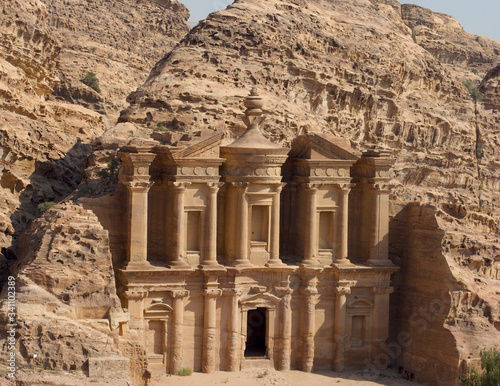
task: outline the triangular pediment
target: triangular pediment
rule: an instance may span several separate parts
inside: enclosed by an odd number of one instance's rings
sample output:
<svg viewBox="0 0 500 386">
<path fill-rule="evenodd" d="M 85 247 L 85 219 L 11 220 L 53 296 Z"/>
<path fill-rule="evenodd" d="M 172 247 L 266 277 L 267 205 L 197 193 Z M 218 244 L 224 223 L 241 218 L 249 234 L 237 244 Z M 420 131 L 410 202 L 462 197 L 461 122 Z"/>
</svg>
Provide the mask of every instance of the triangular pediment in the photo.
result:
<svg viewBox="0 0 500 386">
<path fill-rule="evenodd" d="M 347 139 L 332 137 L 327 137 L 323 135 L 315 133 L 309 133 L 296 138 L 292 144 L 292 149 L 288 155 L 292 158 L 298 159 L 321 160 L 348 160 L 355 161 L 360 158 L 351 150 Z"/>
<path fill-rule="evenodd" d="M 176 160 L 186 158 L 219 158 L 219 151 L 223 135 L 223 132 L 218 132 L 202 138 L 196 141 L 190 142 L 184 146 L 179 148 L 174 148 L 170 150 L 172 157 Z"/>
<path fill-rule="evenodd" d="M 269 293 L 260 293 L 258 294 L 248 295 L 240 300 L 240 304 L 243 306 L 247 306 L 262 307 L 267 308 L 276 306 L 280 302 L 280 298 L 276 296 Z"/>
</svg>

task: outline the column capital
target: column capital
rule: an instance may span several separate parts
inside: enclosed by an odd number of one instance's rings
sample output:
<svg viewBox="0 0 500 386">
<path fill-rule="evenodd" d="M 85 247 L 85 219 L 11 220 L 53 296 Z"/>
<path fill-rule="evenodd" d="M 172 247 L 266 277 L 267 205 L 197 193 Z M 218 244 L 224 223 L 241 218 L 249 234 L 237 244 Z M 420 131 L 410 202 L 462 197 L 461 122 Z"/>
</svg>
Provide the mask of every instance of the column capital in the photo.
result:
<svg viewBox="0 0 500 386">
<path fill-rule="evenodd" d="M 225 288 L 221 291 L 223 291 L 223 295 L 234 296 L 241 296 L 243 292 L 242 289 L 236 288 Z"/>
<path fill-rule="evenodd" d="M 292 294 L 294 290 L 288 287 L 275 287 L 275 290 L 277 294 L 278 295 L 284 298 L 284 297 Z"/>
<path fill-rule="evenodd" d="M 336 294 L 343 295 L 347 295 L 351 294 L 351 287 L 347 286 L 341 286 L 333 288 L 333 292 Z"/>
<path fill-rule="evenodd" d="M 171 290 L 171 297 L 174 299 L 180 298 L 184 298 L 184 297 L 188 296 L 189 292 L 190 291 L 184 290 Z"/>
<path fill-rule="evenodd" d="M 224 184 L 220 182 L 207 182 L 206 184 L 206 188 L 209 193 L 217 193 L 218 191 Z"/>
<path fill-rule="evenodd" d="M 146 290 L 127 290 L 129 291 L 124 291 L 124 296 L 125 294 L 126 299 L 131 300 L 141 300 L 145 299 L 148 295 L 148 291 Z"/>
<path fill-rule="evenodd" d="M 281 183 L 277 184 L 273 184 L 273 192 L 277 194 L 281 193 L 281 192 L 286 184 L 284 183 Z"/>
<path fill-rule="evenodd" d="M 336 183 L 335 186 L 343 192 L 350 192 L 350 191 L 354 186 L 354 184 L 350 183 Z"/>
<path fill-rule="evenodd" d="M 189 182 L 169 181 L 168 180 L 167 185 L 175 190 L 182 191 L 184 191 L 191 183 Z"/>
<path fill-rule="evenodd" d="M 375 294 L 390 294 L 394 292 L 394 288 L 389 286 L 375 286 L 370 290 Z"/>
<path fill-rule="evenodd" d="M 379 194 L 386 193 L 390 193 L 390 191 L 391 185 L 386 181 L 380 181 L 373 179 L 369 179 L 368 181 L 369 189 Z"/>
<path fill-rule="evenodd" d="M 246 193 L 249 187 L 250 183 L 246 182 L 233 182 L 231 183 L 240 193 L 244 194 Z"/>
<path fill-rule="evenodd" d="M 133 180 L 131 181 L 122 181 L 122 184 L 131 192 L 148 192 L 151 187 L 153 184 L 152 182 L 141 180 Z"/>
<path fill-rule="evenodd" d="M 206 289 L 204 290 L 203 291 L 203 295 L 208 298 L 214 298 L 219 296 L 222 294 L 222 290 L 220 289 Z"/>
<path fill-rule="evenodd" d="M 319 189 L 325 184 L 317 183 L 301 183 L 300 185 L 308 191 L 313 192 L 311 193 L 316 193 L 318 189 Z"/>
</svg>

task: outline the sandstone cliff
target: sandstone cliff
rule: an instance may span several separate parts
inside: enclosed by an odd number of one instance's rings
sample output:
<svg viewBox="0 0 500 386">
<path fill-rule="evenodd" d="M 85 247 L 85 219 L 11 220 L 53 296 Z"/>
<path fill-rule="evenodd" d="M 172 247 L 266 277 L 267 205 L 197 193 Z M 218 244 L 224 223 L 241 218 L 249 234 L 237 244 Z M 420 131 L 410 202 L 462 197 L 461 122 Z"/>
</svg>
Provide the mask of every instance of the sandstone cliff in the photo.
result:
<svg viewBox="0 0 500 386">
<path fill-rule="evenodd" d="M 125 108 L 127 95 L 143 83 L 154 64 L 173 48 L 189 31 L 188 19 L 190 14 L 187 8 L 176 0 L 143 0 L 107 1 L 101 0 L 83 1 L 43 0 L 49 13 L 48 22 L 61 45 L 61 53 L 58 59 L 58 72 L 61 82 L 56 88 L 53 97 L 81 105 L 108 114 L 111 120 L 115 121 L 120 111 Z M 81 83 L 87 72 L 95 72 L 102 92 L 98 93 Z"/>
<path fill-rule="evenodd" d="M 444 291 L 442 313 L 425 326 L 428 339 L 402 349 L 390 362 L 417 374 L 417 380 L 433 383 L 454 384 L 464 363 L 478 360 L 478 343 L 485 346 L 497 345 L 500 340 L 498 307 L 500 287 L 498 274 L 500 161 L 497 99 L 498 73 L 492 70 L 500 60 L 500 44 L 492 40 L 467 34 L 452 17 L 414 6 L 402 6 L 395 1 L 282 1 L 242 0 L 202 22 L 154 68 L 147 82 L 128 97 L 131 105 L 121 116 L 121 121 L 135 123 L 147 134 L 161 123 L 174 134 L 209 128 L 224 130 L 229 139 L 241 134 L 241 100 L 253 86 L 267 97 L 266 135 L 276 143 L 287 143 L 300 132 L 317 131 L 350 138 L 353 147 L 361 149 L 376 145 L 391 148 L 397 157 L 394 176 L 394 227 L 409 222 L 391 236 L 392 258 L 403 268 L 395 279 L 394 309 L 404 308 L 401 315 L 393 314 L 393 323 L 419 341 L 422 333 L 403 321 Z M 404 205 L 414 201 L 431 205 L 423 217 Z M 428 258 L 436 260 L 436 265 L 426 264 Z M 475 89 L 480 89 L 484 96 L 477 96 Z"/>
<path fill-rule="evenodd" d="M 126 322 L 128 315 L 121 308 L 116 291 L 107 231 L 102 227 L 94 214 L 76 205 L 61 204 L 51 210 L 42 218 L 35 220 L 29 230 L 23 235 L 19 259 L 12 273 L 16 278 L 18 339 L 19 351 L 17 358 L 18 366 L 28 365 L 47 369 L 73 371 L 95 376 L 98 365 L 112 367 L 105 369 L 109 374 L 113 373 L 128 379 L 130 366 L 126 359 L 116 359 L 126 354 L 121 350 L 118 339 L 120 324 Z M 1 318 L 6 321 L 6 309 L 3 303 Z"/>
<path fill-rule="evenodd" d="M 47 23 L 48 15 L 44 5 L 39 1 L 0 1 L 1 22 L 0 27 L 0 157 L 2 167 L 0 181 L 0 234 L 1 262 L 6 265 L 5 257 L 14 258 L 17 253 L 17 238 L 33 218 L 37 203 L 56 200 L 66 195 L 79 183 L 81 171 L 84 167 L 83 158 L 92 150 L 88 145 L 91 140 L 102 133 L 106 127 L 101 115 L 79 106 L 45 100 L 58 82 L 56 74 L 56 61 L 60 48 Z M 8 270 L 2 269 L 2 280 Z"/>
</svg>

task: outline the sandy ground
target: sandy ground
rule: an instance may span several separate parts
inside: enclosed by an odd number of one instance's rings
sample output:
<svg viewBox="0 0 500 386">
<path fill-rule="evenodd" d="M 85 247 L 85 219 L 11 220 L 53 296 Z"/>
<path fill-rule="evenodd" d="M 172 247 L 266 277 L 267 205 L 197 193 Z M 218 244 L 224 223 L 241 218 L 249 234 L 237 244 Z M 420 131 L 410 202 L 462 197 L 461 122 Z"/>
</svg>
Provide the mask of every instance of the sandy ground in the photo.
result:
<svg viewBox="0 0 500 386">
<path fill-rule="evenodd" d="M 379 385 L 390 386 L 419 385 L 418 383 L 408 381 L 396 372 L 391 371 L 375 374 L 370 374 L 362 372 L 349 372 L 339 373 L 330 371 L 326 372 L 308 373 L 297 371 L 290 371 L 282 372 L 270 369 L 254 368 L 236 372 L 216 372 L 212 374 L 194 373 L 189 376 L 167 375 L 153 375 L 150 386 L 213 386 L 217 385 L 238 386 L 261 386 L 265 385 L 288 386 L 323 386 L 327 385 L 354 386 L 374 386 Z M 21 371 L 16 377 L 19 384 L 30 385 L 73 386 L 131 386 L 131 383 L 124 380 L 112 379 L 95 379 L 69 374 L 64 374 L 46 371 L 35 372 L 27 371 Z M 8 386 L 18 384 L 10 381 L 5 378 L 0 378 L 0 386 Z"/>
<path fill-rule="evenodd" d="M 299 371 L 288 371 L 284 372 L 267 369 L 249 369 L 239 372 L 216 372 L 212 374 L 194 373 L 192 375 L 183 377 L 175 375 L 152 376 L 152 386 L 161 386 L 165 385 L 180 386 L 202 386 L 225 385 L 244 386 L 265 385 L 288 386 L 317 386 L 334 385 L 367 386 L 384 385 L 388 386 L 419 385 L 418 383 L 408 381 L 396 372 L 389 371 L 377 374 L 369 374 L 361 372 L 349 372 L 339 373 L 330 371 L 326 372 L 312 373 L 307 373 Z"/>
</svg>

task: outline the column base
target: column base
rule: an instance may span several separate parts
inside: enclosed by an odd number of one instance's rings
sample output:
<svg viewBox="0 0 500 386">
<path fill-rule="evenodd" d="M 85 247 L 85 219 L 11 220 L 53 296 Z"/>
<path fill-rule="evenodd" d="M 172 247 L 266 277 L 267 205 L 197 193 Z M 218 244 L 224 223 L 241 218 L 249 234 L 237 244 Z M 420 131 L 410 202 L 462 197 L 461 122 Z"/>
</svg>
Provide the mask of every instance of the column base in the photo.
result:
<svg viewBox="0 0 500 386">
<path fill-rule="evenodd" d="M 306 267 L 304 268 L 310 267 L 314 268 L 321 267 L 322 265 L 318 260 L 308 259 L 307 260 L 303 260 L 302 263 L 299 264 L 300 267 Z"/>
<path fill-rule="evenodd" d="M 210 260 L 206 261 L 202 261 L 199 265 L 198 267 L 199 269 L 210 270 L 224 270 L 224 266 L 219 263 L 215 260 Z"/>
<path fill-rule="evenodd" d="M 147 261 L 130 261 L 124 264 L 124 270 L 151 270 L 155 268 Z"/>
<path fill-rule="evenodd" d="M 190 266 L 185 260 L 181 258 L 182 259 L 176 260 L 167 265 L 168 268 L 173 269 L 187 269 L 191 268 L 191 264 Z"/>
<path fill-rule="evenodd" d="M 338 265 L 347 266 L 353 266 L 353 265 L 349 259 L 345 258 L 341 259 L 335 259 L 332 263 L 331 265 L 334 266 Z"/>
<path fill-rule="evenodd" d="M 267 267 L 282 267 L 287 265 L 284 263 L 279 259 L 271 259 L 264 265 Z"/>
<path fill-rule="evenodd" d="M 254 266 L 249 260 L 243 259 L 238 259 L 233 262 L 233 266 L 239 268 L 244 268 L 249 267 L 247 268 L 254 267 Z"/>
<path fill-rule="evenodd" d="M 387 259 L 385 260 L 381 260 L 369 259 L 366 263 L 367 265 L 375 267 L 394 267 L 394 265 L 391 260 Z"/>
</svg>

